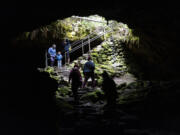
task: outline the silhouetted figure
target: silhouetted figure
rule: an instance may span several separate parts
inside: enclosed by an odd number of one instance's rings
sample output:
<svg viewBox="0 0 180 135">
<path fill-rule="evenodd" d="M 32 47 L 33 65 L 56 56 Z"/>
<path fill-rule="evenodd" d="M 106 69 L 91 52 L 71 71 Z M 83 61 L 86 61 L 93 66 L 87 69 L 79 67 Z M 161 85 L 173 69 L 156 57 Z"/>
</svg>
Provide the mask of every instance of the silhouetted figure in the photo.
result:
<svg viewBox="0 0 180 135">
<path fill-rule="evenodd" d="M 92 87 L 94 87 L 94 76 L 95 64 L 91 61 L 91 57 L 89 55 L 88 60 L 88 62 L 86 62 L 83 69 L 83 73 L 85 78 L 84 80 L 83 87 L 84 88 L 89 78 L 93 79 L 92 80 Z"/>
<path fill-rule="evenodd" d="M 64 49 L 66 53 L 65 54 L 66 59 L 67 57 L 68 65 L 70 62 L 70 57 L 69 53 L 71 45 L 68 39 L 67 39 L 65 40 L 64 41 Z"/>
<path fill-rule="evenodd" d="M 55 60 L 56 56 L 56 45 L 54 43 L 51 48 L 50 46 L 49 50 L 48 48 L 48 53 L 50 57 L 50 66 L 53 67 L 54 65 Z"/>
<path fill-rule="evenodd" d="M 111 107 L 115 105 L 116 103 L 117 94 L 116 85 L 113 79 L 109 77 L 108 73 L 105 71 L 104 71 L 102 75 L 103 78 L 102 89 L 104 91 L 106 100 L 107 100 L 107 106 L 111 106 Z"/>
<path fill-rule="evenodd" d="M 81 74 L 79 70 L 79 66 L 76 64 L 75 64 L 73 69 L 71 71 L 69 77 L 69 84 L 72 79 L 71 87 L 75 101 L 76 102 L 78 102 L 78 98 L 77 93 L 78 88 L 80 87 L 82 83 L 82 79 Z"/>
</svg>

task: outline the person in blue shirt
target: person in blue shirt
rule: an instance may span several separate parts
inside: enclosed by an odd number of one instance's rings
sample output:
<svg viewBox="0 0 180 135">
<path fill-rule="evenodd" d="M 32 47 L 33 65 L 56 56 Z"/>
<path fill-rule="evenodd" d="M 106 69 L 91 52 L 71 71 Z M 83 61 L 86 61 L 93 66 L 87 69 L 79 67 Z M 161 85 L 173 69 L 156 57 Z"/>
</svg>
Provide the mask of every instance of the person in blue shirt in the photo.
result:
<svg viewBox="0 0 180 135">
<path fill-rule="evenodd" d="M 69 53 L 71 45 L 68 39 L 67 39 L 65 40 L 64 41 L 64 49 L 66 53 L 65 55 L 66 55 L 68 61 L 68 65 L 70 62 L 70 58 Z"/>
<path fill-rule="evenodd" d="M 92 87 L 94 87 L 94 76 L 95 64 L 94 64 L 92 60 L 91 62 L 91 57 L 89 55 L 88 60 L 85 64 L 83 69 L 83 73 L 85 78 L 84 80 L 83 87 L 84 88 L 89 78 L 93 79 L 92 80 Z"/>
<path fill-rule="evenodd" d="M 60 51 L 59 51 L 56 57 L 57 59 L 58 70 L 59 69 L 61 69 L 62 65 L 62 56 Z"/>
<path fill-rule="evenodd" d="M 51 46 L 48 50 L 49 57 L 50 55 L 51 67 L 55 66 L 54 65 L 54 64 L 56 56 L 56 45 L 54 44 L 53 43 L 52 48 Z"/>
</svg>

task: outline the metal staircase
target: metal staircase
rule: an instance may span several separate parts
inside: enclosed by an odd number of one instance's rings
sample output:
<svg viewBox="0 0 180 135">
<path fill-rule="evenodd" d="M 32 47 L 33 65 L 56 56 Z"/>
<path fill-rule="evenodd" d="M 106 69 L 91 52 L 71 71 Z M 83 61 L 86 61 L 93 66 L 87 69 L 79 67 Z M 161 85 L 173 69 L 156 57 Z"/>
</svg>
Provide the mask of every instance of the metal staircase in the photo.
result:
<svg viewBox="0 0 180 135">
<path fill-rule="evenodd" d="M 71 44 L 71 50 L 69 51 L 69 55 L 70 54 L 80 49 L 81 47 L 82 49 L 82 56 L 85 52 L 84 51 L 84 47 L 88 45 L 89 52 L 88 50 L 89 54 L 91 50 L 91 42 L 92 42 L 102 37 L 103 35 L 105 39 L 105 34 L 109 33 L 113 31 L 112 26 L 113 23 L 110 24 L 108 26 L 104 27 L 104 30 L 99 35 L 95 36 L 93 36 L 97 34 L 95 32 L 88 35 L 84 38 L 80 40 L 76 41 Z M 46 50 L 45 57 L 45 64 L 47 68 L 48 65 L 48 59 L 47 52 Z M 64 53 L 65 60 L 65 64 L 66 66 L 67 52 L 68 51 L 62 51 L 62 53 Z M 111 30 L 106 30 L 108 28 Z"/>
</svg>

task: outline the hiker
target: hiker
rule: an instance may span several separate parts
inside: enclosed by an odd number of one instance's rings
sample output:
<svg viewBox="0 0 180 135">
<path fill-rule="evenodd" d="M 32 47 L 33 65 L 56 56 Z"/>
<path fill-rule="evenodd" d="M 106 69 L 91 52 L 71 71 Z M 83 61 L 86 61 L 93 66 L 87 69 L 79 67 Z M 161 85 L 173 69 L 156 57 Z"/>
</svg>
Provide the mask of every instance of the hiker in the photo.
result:
<svg viewBox="0 0 180 135">
<path fill-rule="evenodd" d="M 79 70 L 79 66 L 76 64 L 75 63 L 74 68 L 70 71 L 69 80 L 69 84 L 71 82 L 71 87 L 73 94 L 75 102 L 78 102 L 78 97 L 77 92 L 78 88 L 82 85 L 82 79 L 81 74 Z M 72 80 L 72 82 L 70 81 Z"/>
<path fill-rule="evenodd" d="M 91 59 L 90 55 L 88 58 L 88 60 L 85 64 L 83 69 L 84 79 L 83 88 L 84 88 L 89 78 L 93 79 L 92 80 L 92 87 L 94 87 L 94 75 L 95 65 Z"/>
<path fill-rule="evenodd" d="M 68 39 L 64 40 L 64 47 L 65 53 L 66 51 L 65 57 L 67 57 L 68 63 L 69 65 L 70 61 L 70 57 L 69 53 L 71 45 Z"/>
<path fill-rule="evenodd" d="M 55 60 L 56 56 L 56 45 L 54 44 L 53 43 L 52 48 L 51 46 L 48 50 L 48 55 L 49 53 L 51 63 L 50 66 L 53 67 L 54 65 Z"/>
<path fill-rule="evenodd" d="M 116 101 L 117 95 L 116 85 L 113 79 L 109 77 L 108 73 L 105 71 L 104 71 L 102 75 L 103 79 L 102 86 L 102 90 L 104 91 L 106 100 L 107 100 L 107 106 L 114 107 L 116 105 Z"/>
<path fill-rule="evenodd" d="M 60 51 L 59 51 L 56 58 L 57 58 L 57 63 L 58 69 L 61 69 L 62 65 L 62 56 Z"/>
</svg>

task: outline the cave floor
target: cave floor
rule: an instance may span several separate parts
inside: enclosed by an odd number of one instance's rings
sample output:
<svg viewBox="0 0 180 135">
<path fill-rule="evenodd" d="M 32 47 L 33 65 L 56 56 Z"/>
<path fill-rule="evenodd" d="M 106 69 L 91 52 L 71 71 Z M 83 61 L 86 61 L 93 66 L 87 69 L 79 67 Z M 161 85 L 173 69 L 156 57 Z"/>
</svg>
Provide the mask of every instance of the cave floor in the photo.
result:
<svg viewBox="0 0 180 135">
<path fill-rule="evenodd" d="M 163 123 L 160 127 L 158 124 L 162 123 L 162 119 L 151 120 L 146 118 L 144 119 L 141 115 L 134 112 L 133 113 L 133 109 L 138 109 L 134 107 L 130 109 L 128 109 L 122 105 L 118 105 L 115 107 L 106 107 L 106 102 L 100 101 L 99 101 L 95 103 L 89 102 L 85 102 L 81 99 L 77 105 L 74 101 L 74 99 L 72 96 L 68 98 L 63 99 L 73 107 L 73 108 L 64 110 L 60 109 L 58 113 L 59 114 L 58 125 L 58 131 L 59 135 L 84 135 L 84 134 L 88 135 L 92 135 L 92 134 L 96 135 L 103 134 L 107 135 L 111 134 L 126 135 L 179 135 L 176 132 L 166 129 L 165 128 L 167 125 L 165 123 L 165 127 L 163 125 Z M 89 87 L 84 89 L 79 89 L 78 93 L 79 97 L 85 93 L 93 91 L 93 89 Z M 171 122 L 172 123 L 174 124 L 173 120 L 173 118 Z"/>
<path fill-rule="evenodd" d="M 118 105 L 115 107 L 106 107 L 106 101 L 99 101 L 95 103 L 89 102 L 80 99 L 78 104 L 74 102 L 74 98 L 71 96 L 69 97 L 65 97 L 64 100 L 67 103 L 72 107 L 64 109 L 58 109 L 58 133 L 62 135 L 85 135 L 83 134 L 90 135 L 103 134 L 107 135 L 111 134 L 126 135 L 177 135 L 180 134 L 172 130 L 172 129 L 173 125 L 177 125 L 175 121 L 176 117 L 169 121 L 170 123 L 163 124 L 162 121 L 166 119 L 161 118 L 157 115 L 148 117 L 151 113 L 142 114 L 144 108 L 140 105 L 139 109 L 136 104 L 131 106 Z M 114 80 L 117 84 L 121 84 L 125 82 L 130 83 L 136 81 L 136 78 L 130 74 L 126 74 L 119 78 L 114 78 Z M 78 90 L 78 96 L 80 97 L 85 94 L 89 92 L 93 92 L 95 90 L 90 87 L 87 87 L 83 89 L 82 88 Z M 61 71 L 56 72 L 63 72 L 64 78 L 68 80 L 69 69 L 63 67 Z M 155 117 L 152 120 L 151 117 Z M 170 124 L 172 127 L 168 127 Z"/>
</svg>

